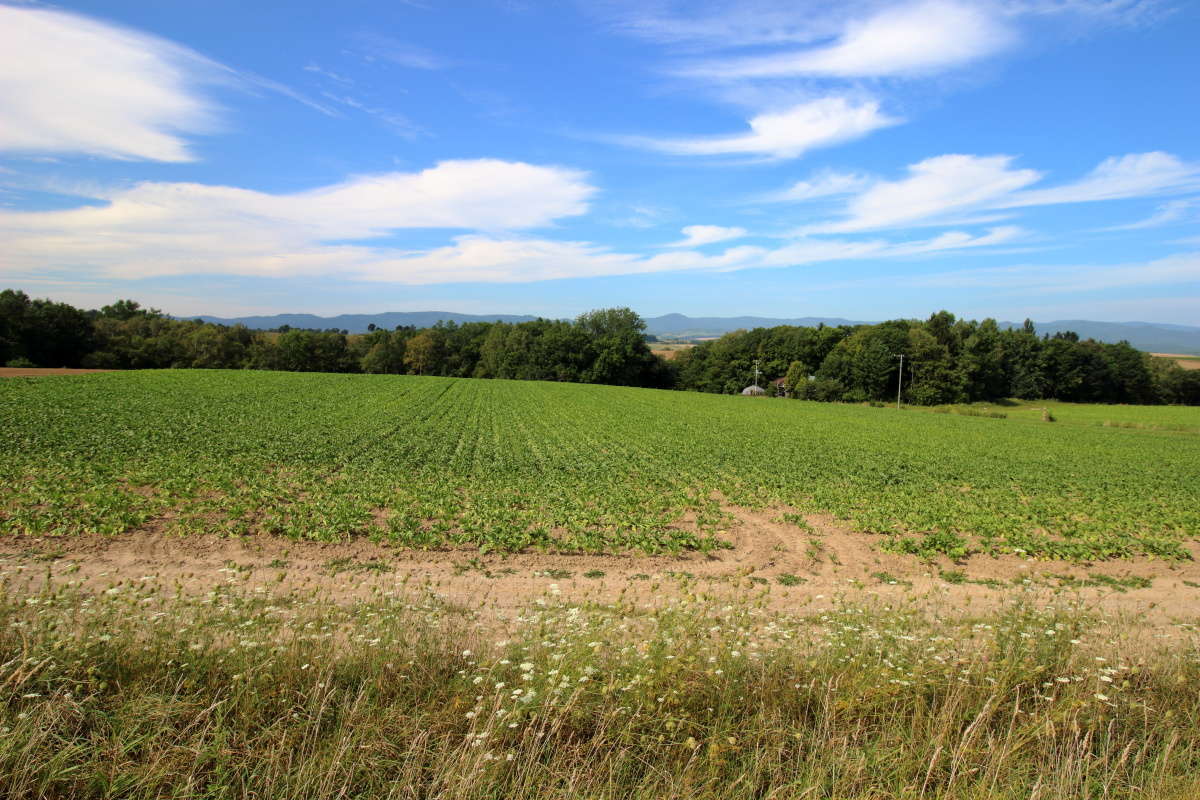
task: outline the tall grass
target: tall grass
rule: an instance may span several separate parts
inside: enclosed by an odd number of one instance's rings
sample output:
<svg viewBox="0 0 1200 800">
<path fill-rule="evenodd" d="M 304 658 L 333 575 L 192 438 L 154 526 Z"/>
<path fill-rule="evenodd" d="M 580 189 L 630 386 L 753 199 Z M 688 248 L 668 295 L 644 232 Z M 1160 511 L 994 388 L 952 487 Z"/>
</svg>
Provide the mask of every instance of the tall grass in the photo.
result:
<svg viewBox="0 0 1200 800">
<path fill-rule="evenodd" d="M 0 797 L 661 798 L 1192 798 L 1200 794 L 1200 661 L 1187 633 L 1153 646 L 1115 635 L 1122 630 L 1074 608 L 1044 607 L 1023 598 L 987 618 L 952 617 L 843 605 L 827 613 L 795 618 L 768 613 L 754 597 L 725 605 L 691 594 L 653 608 L 625 605 L 580 608 L 561 601 L 553 584 L 537 605 L 509 619 L 449 605 L 426 587 L 344 607 L 313 597 L 269 597 L 230 589 L 202 597 L 172 596 L 149 578 L 94 595 L 70 588 L 0 598 Z"/>
</svg>

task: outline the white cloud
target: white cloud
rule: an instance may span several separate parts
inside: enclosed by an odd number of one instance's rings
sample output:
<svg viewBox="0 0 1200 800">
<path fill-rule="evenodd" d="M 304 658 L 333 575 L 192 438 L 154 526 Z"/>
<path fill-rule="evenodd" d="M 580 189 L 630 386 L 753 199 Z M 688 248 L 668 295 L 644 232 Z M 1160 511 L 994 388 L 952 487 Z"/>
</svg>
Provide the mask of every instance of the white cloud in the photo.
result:
<svg viewBox="0 0 1200 800">
<path fill-rule="evenodd" d="M 360 276 L 370 280 L 417 284 L 452 282 L 512 282 L 680 271 L 732 271 L 756 268 L 784 268 L 836 261 L 897 258 L 989 246 L 1012 240 L 1022 233 L 1018 228 L 1004 228 L 977 237 L 961 232 L 948 232 L 927 240 L 893 242 L 887 241 L 805 240 L 774 249 L 746 245 L 734 247 L 710 255 L 693 250 L 680 250 L 648 256 L 617 252 L 592 243 L 506 238 L 472 235 L 457 237 L 451 245 L 420 253 L 388 257 L 378 253 L 378 259 L 364 264 Z"/>
<path fill-rule="evenodd" d="M 706 3 L 695 0 L 677 3 L 678 9 L 671 9 L 671 3 L 648 0 L 619 1 L 596 4 L 593 10 L 614 19 L 617 28 L 625 33 L 664 44 L 720 48 L 803 43 L 837 35 L 844 25 L 844 16 L 862 8 L 863 3 L 852 0 L 837 4 L 799 0 L 718 0 Z"/>
<path fill-rule="evenodd" d="M 1200 164 L 1184 162 L 1172 154 L 1156 151 L 1108 158 L 1081 180 L 1061 186 L 1018 193 L 1004 205 L 1010 207 L 1087 202 L 1148 196 L 1200 189 Z"/>
<path fill-rule="evenodd" d="M 724 155 L 744 155 L 767 156 L 780 159 L 796 158 L 811 149 L 830 146 L 863 136 L 875 130 L 895 124 L 901 121 L 881 113 L 878 101 L 853 102 L 844 97 L 825 97 L 795 106 L 785 111 L 760 114 L 749 121 L 751 132 L 726 136 L 667 139 L 631 138 L 626 142 L 677 155 L 717 156 Z"/>
<path fill-rule="evenodd" d="M 161 39 L 69 13 L 42 8 L 0 5 L 0 151 L 39 153 L 82 153 L 112 158 L 177 162 L 193 160 L 180 134 L 209 131 L 215 127 L 215 108 L 195 90 L 198 82 L 217 79 L 223 68 L 188 50 Z"/>
<path fill-rule="evenodd" d="M 933 157 L 908 166 L 908 176 L 894 181 L 877 181 L 847 200 L 842 218 L 807 226 L 801 233 L 843 233 L 921 225 L 963 224 L 966 216 L 975 215 L 968 221 L 976 223 L 998 219 L 994 212 L 1023 207 L 1105 201 L 1200 190 L 1200 165 L 1184 162 L 1169 153 L 1153 152 L 1108 158 L 1081 180 L 1042 189 L 1030 187 L 1044 177 L 1037 170 L 1013 168 L 1013 156 L 952 154 Z M 809 185 L 798 184 L 800 196 L 811 190 Z M 1178 214 L 1183 210 L 1174 207 L 1163 213 Z"/>
<path fill-rule="evenodd" d="M 275 195 L 232 187 L 181 183 L 146 183 L 99 195 L 107 204 L 44 212 L 0 212 L 0 232 L 7 244 L 0 256 L 0 269 L 38 271 L 53 265 L 97 270 L 110 276 L 143 277 L 154 275 L 211 274 L 280 275 L 354 271 L 358 263 L 375 258 L 369 246 L 328 243 L 377 238 L 403 228 L 457 228 L 481 230 L 511 230 L 544 226 L 559 218 L 585 213 L 593 190 L 582 173 L 566 169 L 492 160 L 448 161 L 418 173 L 394 173 L 359 177 L 335 185 L 289 195 Z"/>
<path fill-rule="evenodd" d="M 985 5 L 931 0 L 895 7 L 886 7 L 869 16 L 849 21 L 836 41 L 831 45 L 749 58 L 719 60 L 688 68 L 684 73 L 702 77 L 732 79 L 810 76 L 849 78 L 926 75 L 941 72 L 993 54 L 1009 46 L 1016 38 L 999 16 L 991 13 Z"/>
<path fill-rule="evenodd" d="M 728 227 L 712 225 L 693 225 L 684 227 L 681 231 L 686 238 L 664 246 L 678 248 L 691 248 L 744 237 L 748 234 L 746 229 L 739 227 Z"/>
<path fill-rule="evenodd" d="M 874 240 L 846 240 L 805 238 L 770 252 L 763 259 L 763 266 L 786 266 L 827 261 L 868 258 L 891 258 L 933 254 L 939 252 L 992 246 L 1009 242 L 1020 237 L 1025 232 L 1014 226 L 1006 226 L 992 229 L 982 235 L 974 235 L 961 231 L 948 231 L 929 239 L 899 242 L 878 239 Z"/>
<path fill-rule="evenodd" d="M 798 181 L 785 189 L 757 198 L 760 202 L 803 202 L 822 198 L 847 195 L 857 193 L 872 183 L 866 175 L 823 171 L 806 180 Z"/>
<path fill-rule="evenodd" d="M 883 0 L 841 0 L 835 3 L 824 0 L 603 0 L 588 5 L 625 33 L 680 49 L 722 50 L 822 43 L 823 52 L 845 45 L 860 31 L 871 26 L 871 22 L 890 15 L 903 16 L 905 11 L 929 3 L 900 3 Z M 1170 15 L 1170 7 L 1159 0 L 970 0 L 946 0 L 956 7 L 988 17 L 985 26 L 1004 26 L 1016 21 L 1038 21 L 1063 20 L 1070 35 L 1075 37 L 1090 23 L 1139 25 Z"/>
<path fill-rule="evenodd" d="M 1101 230 L 1110 231 L 1139 230 L 1165 226 L 1191 220 L 1197 215 L 1193 212 L 1200 209 L 1200 199 L 1193 198 L 1170 201 L 1158 206 L 1152 215 L 1136 222 L 1105 228 Z"/>
<path fill-rule="evenodd" d="M 581 172 L 500 161 L 452 161 L 421 172 L 366 176 L 306 192 L 280 196 L 232 187 L 177 183 L 147 183 L 96 195 L 106 203 L 64 210 L 29 212 L 0 211 L 0 274 L 38 282 L 69 274 L 71 280 L 132 279 L 185 275 L 324 276 L 415 285 L 470 282 L 514 282 L 686 270 L 726 271 L 753 268 L 800 266 L 824 261 L 895 258 L 997 245 L 1021 234 L 1016 228 L 995 229 L 979 236 L 953 230 L 922 241 L 850 241 L 831 239 L 791 241 L 776 249 L 743 245 L 708 254 L 693 248 L 746 235 L 741 228 L 691 225 L 683 230 L 690 246 L 650 254 L 619 252 L 591 242 L 554 240 L 514 235 L 512 231 L 548 225 L 561 218 L 585 212 L 592 189 Z M 389 238 L 404 228 L 468 229 L 445 246 L 416 251 Z"/>
<path fill-rule="evenodd" d="M 837 232 L 859 231 L 909 225 L 985 207 L 1038 180 L 1041 176 L 1038 172 L 1026 169 L 1015 170 L 1010 168 L 1012 156 L 982 156 L 952 154 L 930 158 L 909 166 L 907 177 L 896 181 L 879 181 L 850 200 L 847 206 L 848 219 L 819 227 L 822 231 Z"/>
</svg>

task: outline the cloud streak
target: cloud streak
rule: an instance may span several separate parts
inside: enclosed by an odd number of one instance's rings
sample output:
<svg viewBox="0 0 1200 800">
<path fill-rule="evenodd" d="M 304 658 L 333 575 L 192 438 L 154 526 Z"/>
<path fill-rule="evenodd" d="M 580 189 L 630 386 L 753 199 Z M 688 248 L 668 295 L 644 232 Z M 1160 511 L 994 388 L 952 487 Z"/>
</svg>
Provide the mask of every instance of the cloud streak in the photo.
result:
<svg viewBox="0 0 1200 800">
<path fill-rule="evenodd" d="M 679 70 L 683 75 L 724 80 L 802 77 L 854 78 L 913 77 L 936 74 L 991 55 L 1009 47 L 1016 37 L 1000 17 L 987 12 L 986 7 L 942 0 L 933 0 L 894 7 L 886 7 L 869 16 L 848 21 L 836 41 L 829 45 L 748 58 L 713 60 Z"/>
<path fill-rule="evenodd" d="M 1200 190 L 1200 166 L 1160 151 L 1108 158 L 1081 179 L 1045 188 L 1033 187 L 1045 177 L 1038 170 L 1014 168 L 1012 156 L 952 154 L 937 156 L 909 165 L 906 176 L 896 181 L 877 180 L 849 198 L 840 218 L 815 224 L 802 230 L 806 233 L 845 233 L 913 226 L 961 224 L 966 216 L 985 215 L 984 219 L 995 219 L 995 213 L 1027 207 L 1097 202 L 1171 194 Z"/>
<path fill-rule="evenodd" d="M 876 130 L 897 124 L 901 121 L 882 112 L 877 101 L 871 100 L 856 102 L 844 97 L 825 97 L 795 106 L 784 111 L 759 114 L 749 120 L 750 132 L 721 136 L 661 139 L 629 136 L 626 143 L 680 156 L 764 156 L 776 159 L 796 158 L 813 149 L 827 147 L 864 136 Z"/>
<path fill-rule="evenodd" d="M 80 153 L 117 159 L 180 162 L 194 160 L 181 134 L 210 132 L 217 127 L 217 108 L 197 91 L 199 83 L 221 81 L 223 68 L 187 49 L 158 38 L 70 13 L 42 8 L 0 5 L 0 151 L 27 153 Z"/>
<path fill-rule="evenodd" d="M 746 229 L 739 227 L 728 227 L 712 225 L 692 225 L 684 227 L 681 231 L 684 235 L 684 239 L 665 245 L 666 247 L 681 248 L 688 248 L 701 246 L 744 237 L 748 234 Z"/>
</svg>

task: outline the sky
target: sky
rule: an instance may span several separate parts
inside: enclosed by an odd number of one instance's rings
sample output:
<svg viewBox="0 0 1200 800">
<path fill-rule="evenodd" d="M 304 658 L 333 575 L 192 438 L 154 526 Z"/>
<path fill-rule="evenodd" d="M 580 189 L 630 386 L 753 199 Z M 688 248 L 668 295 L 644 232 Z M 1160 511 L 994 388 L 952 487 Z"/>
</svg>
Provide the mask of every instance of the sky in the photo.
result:
<svg viewBox="0 0 1200 800">
<path fill-rule="evenodd" d="M 570 317 L 598 307 L 627 306 L 648 317 L 675 312 L 698 316 L 920 318 L 943 308 L 968 318 L 1137 320 L 1200 326 L 1200 3 L 1168 0 L 917 0 L 913 2 L 770 0 L 411 0 L 138 2 L 81 0 L 54 4 L 0 0 L 0 286 L 92 308 L 126 297 L 180 316 L 433 310 Z"/>
</svg>

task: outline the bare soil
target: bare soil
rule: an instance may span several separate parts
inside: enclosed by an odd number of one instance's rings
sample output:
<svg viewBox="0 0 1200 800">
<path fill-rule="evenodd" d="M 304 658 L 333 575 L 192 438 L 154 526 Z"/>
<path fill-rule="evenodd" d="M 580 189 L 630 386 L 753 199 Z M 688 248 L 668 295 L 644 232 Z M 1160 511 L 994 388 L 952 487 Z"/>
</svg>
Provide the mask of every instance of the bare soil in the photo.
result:
<svg viewBox="0 0 1200 800">
<path fill-rule="evenodd" d="M 113 370 L 97 369 L 48 368 L 24 368 L 0 367 L 0 378 L 13 377 L 38 377 L 64 375 L 73 375 L 109 372 Z"/>
<path fill-rule="evenodd" d="M 879 551 L 875 537 L 847 529 L 832 518 L 808 515 L 809 532 L 781 520 L 778 511 L 727 509 L 737 517 L 725 536 L 734 547 L 709 554 L 691 553 L 676 556 L 521 554 L 486 554 L 466 550 L 416 551 L 363 540 L 329 543 L 307 542 L 264 536 L 228 538 L 209 535 L 169 536 L 150 529 L 115 537 L 0 538 L 0 580 L 8 591 L 25 592 L 72 582 L 96 592 L 121 583 L 155 581 L 164 591 L 203 594 L 230 583 L 250 592 L 314 594 L 343 603 L 426 586 L 455 604 L 507 614 L 549 594 L 568 602 L 657 604 L 697 591 L 712 597 L 745 597 L 748 590 L 759 595 L 764 606 L 777 611 L 808 613 L 824 610 L 843 600 L 914 606 L 936 612 L 984 612 L 1008 601 L 1018 592 L 1079 600 L 1091 607 L 1154 627 L 1196 622 L 1200 615 L 1200 562 L 1124 561 L 1084 564 L 975 556 L 963 563 L 926 563 L 914 558 Z M 1120 590 L 1109 586 L 1076 586 L 1096 576 L 1149 579 L 1149 587 Z"/>
</svg>

